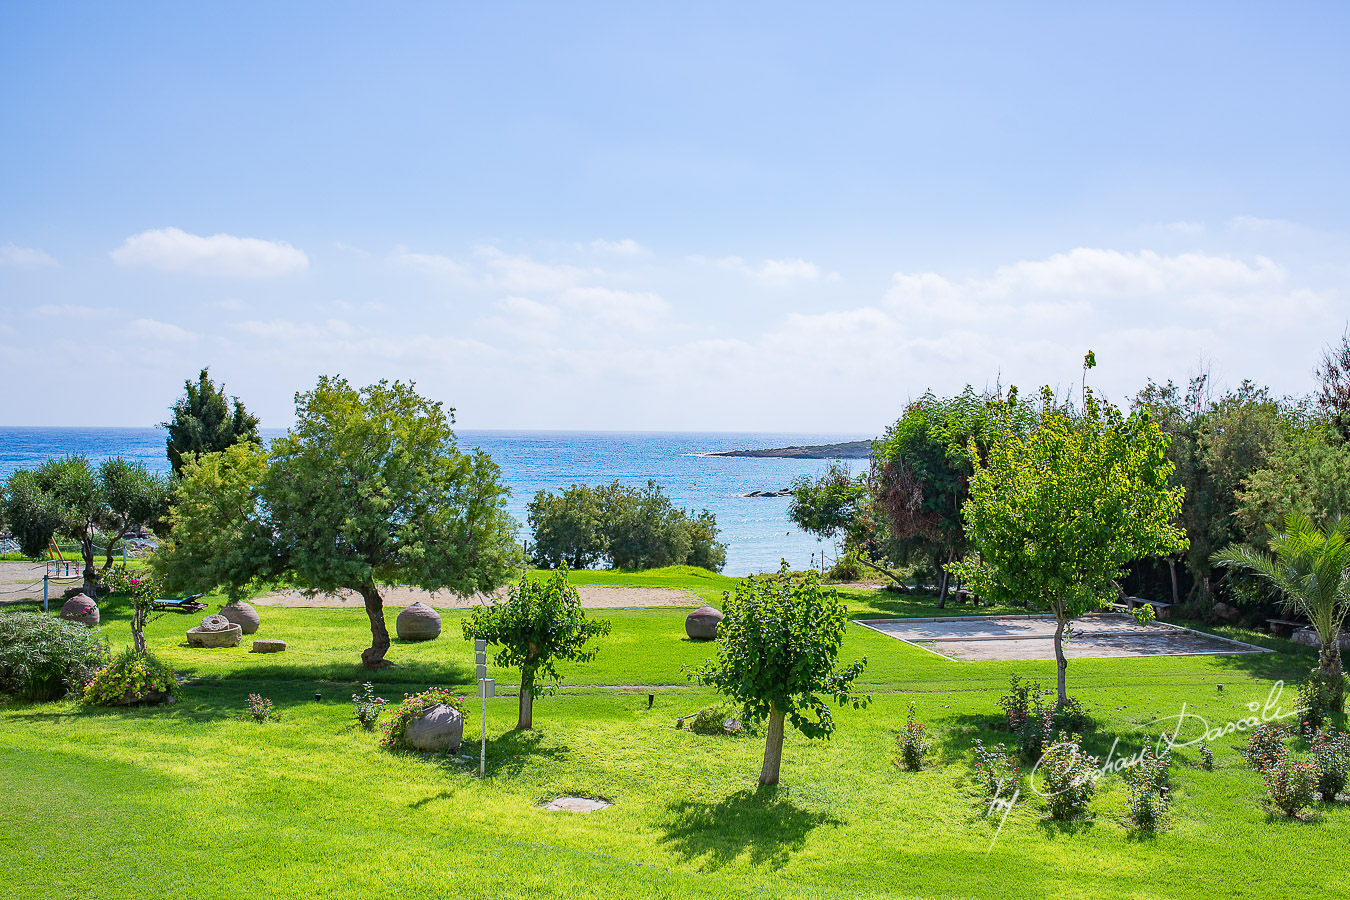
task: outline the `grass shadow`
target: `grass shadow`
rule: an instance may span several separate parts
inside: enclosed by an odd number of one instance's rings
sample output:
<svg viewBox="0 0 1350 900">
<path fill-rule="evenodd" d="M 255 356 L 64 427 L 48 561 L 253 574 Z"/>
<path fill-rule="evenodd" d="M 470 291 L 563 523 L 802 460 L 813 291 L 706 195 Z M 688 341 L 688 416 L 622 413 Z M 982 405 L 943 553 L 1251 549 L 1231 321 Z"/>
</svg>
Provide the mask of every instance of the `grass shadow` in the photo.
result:
<svg viewBox="0 0 1350 900">
<path fill-rule="evenodd" d="M 822 825 L 838 826 L 844 823 L 824 812 L 802 808 L 791 802 L 785 789 L 761 786 L 755 789 L 745 789 L 716 802 L 687 799 L 670 804 L 667 809 L 670 817 L 664 826 L 664 835 L 660 840 L 689 862 L 699 862 L 704 870 L 717 870 L 744 855 L 753 864 L 779 868 L 788 862 L 792 854 L 803 848 L 811 831 Z"/>
<path fill-rule="evenodd" d="M 547 745 L 545 733 L 537 730 L 521 731 L 513 729 L 495 737 L 489 737 L 486 744 L 485 776 L 491 778 L 517 776 L 534 761 L 565 761 L 572 749 L 564 744 Z M 471 736 L 466 722 L 466 732 L 458 754 L 471 757 L 470 762 L 464 762 L 452 757 L 439 757 L 434 760 L 443 767 L 457 774 L 471 773 L 477 775 L 482 747 L 477 735 Z"/>
</svg>

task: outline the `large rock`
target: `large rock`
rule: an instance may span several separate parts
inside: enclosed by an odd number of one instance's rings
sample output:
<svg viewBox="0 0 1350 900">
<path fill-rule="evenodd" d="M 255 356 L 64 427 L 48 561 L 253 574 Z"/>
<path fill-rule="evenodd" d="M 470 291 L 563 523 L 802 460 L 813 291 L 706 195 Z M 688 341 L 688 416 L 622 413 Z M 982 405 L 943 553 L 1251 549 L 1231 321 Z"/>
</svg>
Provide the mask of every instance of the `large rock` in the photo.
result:
<svg viewBox="0 0 1350 900">
<path fill-rule="evenodd" d="M 405 732 L 406 741 L 416 749 L 426 751 L 456 751 L 462 742 L 464 723 L 463 718 L 457 710 L 443 704 L 437 704 L 424 712 L 422 716 L 409 724 Z"/>
<path fill-rule="evenodd" d="M 222 607 L 220 614 L 234 624 L 239 626 L 243 634 L 253 634 L 257 632 L 260 626 L 260 616 L 254 607 L 244 601 L 234 601 Z"/>
<path fill-rule="evenodd" d="M 91 627 L 96 626 L 100 623 L 100 612 L 96 603 L 85 594 L 77 594 L 65 602 L 62 607 L 60 613 L 61 618 Z"/>
<path fill-rule="evenodd" d="M 1311 647 L 1320 647 L 1320 641 L 1315 630 L 1310 627 L 1301 627 L 1295 629 L 1292 634 L 1291 639 L 1294 643 Z"/>
<path fill-rule="evenodd" d="M 718 625 L 724 618 L 724 614 L 710 606 L 705 606 L 691 612 L 686 618 L 685 626 L 688 637 L 694 640 L 710 640 L 715 639 Z"/>
<path fill-rule="evenodd" d="M 1239 612 L 1237 608 L 1225 602 L 1219 601 L 1214 604 L 1213 611 L 1215 616 L 1219 619 L 1226 622 L 1232 622 L 1238 618 Z"/>
<path fill-rule="evenodd" d="M 190 646 L 204 648 L 234 647 L 240 645 L 242 638 L 242 630 L 239 625 L 230 625 L 227 629 L 218 631 L 206 631 L 200 626 L 192 628 L 187 631 L 187 639 Z"/>
<path fill-rule="evenodd" d="M 440 635 L 442 628 L 441 616 L 433 609 L 419 600 L 401 611 L 396 618 L 396 630 L 398 638 L 405 641 L 422 641 L 434 639 Z"/>
</svg>

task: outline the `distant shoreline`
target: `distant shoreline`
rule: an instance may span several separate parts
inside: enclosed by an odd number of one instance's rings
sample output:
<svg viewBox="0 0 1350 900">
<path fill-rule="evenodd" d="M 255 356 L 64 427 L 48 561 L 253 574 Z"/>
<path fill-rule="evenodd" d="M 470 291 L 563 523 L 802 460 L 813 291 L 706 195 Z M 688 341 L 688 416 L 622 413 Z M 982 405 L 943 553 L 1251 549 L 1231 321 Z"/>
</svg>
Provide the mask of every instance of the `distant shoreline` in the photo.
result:
<svg viewBox="0 0 1350 900">
<path fill-rule="evenodd" d="M 716 452 L 708 455 L 726 457 L 809 459 L 867 459 L 871 456 L 872 440 L 862 440 L 829 444 L 797 446 L 763 449 L 746 449 Z"/>
</svg>

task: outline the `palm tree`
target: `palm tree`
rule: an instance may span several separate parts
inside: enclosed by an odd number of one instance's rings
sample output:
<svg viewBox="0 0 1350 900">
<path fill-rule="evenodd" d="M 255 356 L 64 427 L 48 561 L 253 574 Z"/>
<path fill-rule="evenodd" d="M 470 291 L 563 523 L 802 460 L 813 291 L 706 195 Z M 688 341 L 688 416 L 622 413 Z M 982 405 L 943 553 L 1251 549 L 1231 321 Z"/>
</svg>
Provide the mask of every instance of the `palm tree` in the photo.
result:
<svg viewBox="0 0 1350 900">
<path fill-rule="evenodd" d="M 1214 564 L 1249 570 L 1272 583 L 1284 596 L 1286 610 L 1301 613 L 1309 619 L 1320 640 L 1319 673 L 1337 712 L 1344 707 L 1344 680 L 1338 643 L 1342 626 L 1350 610 L 1350 520 L 1337 519 L 1325 531 L 1316 527 L 1307 515 L 1292 512 L 1287 516 L 1283 532 L 1272 529 L 1270 544 L 1273 555 L 1245 546 L 1232 546 L 1213 554 Z"/>
</svg>

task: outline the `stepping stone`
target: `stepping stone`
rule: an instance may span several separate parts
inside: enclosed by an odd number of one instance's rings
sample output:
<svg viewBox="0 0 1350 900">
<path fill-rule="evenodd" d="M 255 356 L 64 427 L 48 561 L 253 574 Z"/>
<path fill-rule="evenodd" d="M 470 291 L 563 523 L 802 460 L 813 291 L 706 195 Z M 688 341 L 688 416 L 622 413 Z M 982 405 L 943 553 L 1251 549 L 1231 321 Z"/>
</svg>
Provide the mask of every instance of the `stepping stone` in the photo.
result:
<svg viewBox="0 0 1350 900">
<path fill-rule="evenodd" d="M 608 808 L 611 804 L 607 801 L 590 798 L 566 796 L 557 798 L 545 805 L 544 809 L 550 811 L 563 811 L 587 813 Z"/>
<path fill-rule="evenodd" d="M 265 639 L 253 640 L 252 647 L 252 652 L 257 653 L 273 653 L 285 651 L 287 648 L 287 643 L 283 640 Z"/>
</svg>

